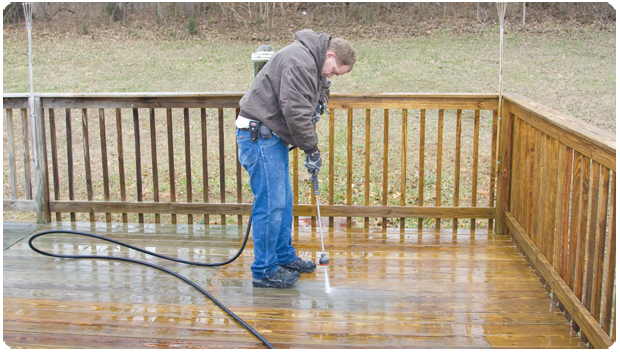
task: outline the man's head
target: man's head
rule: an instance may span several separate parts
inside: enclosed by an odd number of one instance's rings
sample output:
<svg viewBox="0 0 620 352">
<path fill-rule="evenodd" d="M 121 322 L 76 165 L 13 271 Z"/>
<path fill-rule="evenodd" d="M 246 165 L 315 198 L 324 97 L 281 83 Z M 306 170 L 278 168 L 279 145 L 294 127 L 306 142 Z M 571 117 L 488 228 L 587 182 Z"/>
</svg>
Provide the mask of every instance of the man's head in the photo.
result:
<svg viewBox="0 0 620 352">
<path fill-rule="evenodd" d="M 356 54 L 355 50 L 349 42 L 341 38 L 332 38 L 329 42 L 326 53 L 326 57 L 321 74 L 321 76 L 330 78 L 335 75 L 342 75 L 351 71 L 356 61 Z"/>
</svg>

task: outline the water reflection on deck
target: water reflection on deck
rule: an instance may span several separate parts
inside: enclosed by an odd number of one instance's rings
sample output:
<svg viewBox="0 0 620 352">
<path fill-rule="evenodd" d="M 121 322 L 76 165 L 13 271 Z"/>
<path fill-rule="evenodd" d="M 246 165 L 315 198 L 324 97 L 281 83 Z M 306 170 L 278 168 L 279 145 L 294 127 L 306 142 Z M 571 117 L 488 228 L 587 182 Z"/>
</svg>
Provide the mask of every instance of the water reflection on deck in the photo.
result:
<svg viewBox="0 0 620 352">
<path fill-rule="evenodd" d="M 480 230 L 475 234 L 468 232 L 373 232 L 336 230 L 327 234 L 325 246 L 332 263 L 326 268 L 320 267 L 313 274 L 305 274 L 293 287 L 286 289 L 259 289 L 252 286 L 250 268 L 253 258 L 251 241 L 239 259 L 230 265 L 218 268 L 195 267 L 167 261 L 94 239 L 62 234 L 36 240 L 41 249 L 67 254 L 121 256 L 148 261 L 169 268 L 198 283 L 267 338 L 276 347 L 317 348 L 369 347 L 373 348 L 542 347 L 549 348 L 584 347 L 511 240 Z M 71 260 L 43 257 L 31 251 L 25 238 L 4 251 L 4 340 L 10 347 L 181 348 L 215 348 L 262 347 L 261 343 L 193 288 L 179 280 L 154 269 L 129 263 L 103 260 Z M 243 230 L 236 227 L 121 225 L 111 227 L 67 224 L 44 227 L 40 230 L 64 228 L 100 234 L 163 254 L 193 261 L 218 262 L 234 254 L 243 237 Z M 294 235 L 294 243 L 301 256 L 319 261 L 320 249 L 318 234 L 308 229 L 302 229 Z M 326 291 L 326 274 L 332 290 Z"/>
</svg>

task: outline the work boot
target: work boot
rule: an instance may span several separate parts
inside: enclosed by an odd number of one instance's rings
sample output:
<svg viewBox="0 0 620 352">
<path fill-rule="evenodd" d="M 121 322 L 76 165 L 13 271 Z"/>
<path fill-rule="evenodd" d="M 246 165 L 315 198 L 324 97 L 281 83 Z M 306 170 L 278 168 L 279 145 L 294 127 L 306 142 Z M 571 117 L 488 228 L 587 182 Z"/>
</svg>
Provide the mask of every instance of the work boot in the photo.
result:
<svg viewBox="0 0 620 352">
<path fill-rule="evenodd" d="M 270 287 L 279 288 L 283 288 L 287 287 L 295 282 L 300 278 L 300 274 L 298 272 L 292 271 L 282 268 L 280 268 L 276 273 L 270 276 L 266 276 L 262 279 L 253 279 L 252 283 L 254 287 L 261 287 L 266 288 Z"/>
<path fill-rule="evenodd" d="M 310 261 L 304 261 L 300 258 L 299 257 L 296 261 L 291 263 L 287 265 L 282 265 L 284 268 L 301 273 L 311 273 L 315 271 L 316 265 L 314 262 Z"/>
</svg>

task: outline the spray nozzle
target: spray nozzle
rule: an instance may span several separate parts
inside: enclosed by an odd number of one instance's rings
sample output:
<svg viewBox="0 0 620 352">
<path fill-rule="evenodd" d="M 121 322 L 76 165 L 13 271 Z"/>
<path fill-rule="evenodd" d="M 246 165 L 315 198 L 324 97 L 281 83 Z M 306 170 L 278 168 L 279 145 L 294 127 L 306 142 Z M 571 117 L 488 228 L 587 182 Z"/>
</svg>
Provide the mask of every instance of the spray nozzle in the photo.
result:
<svg viewBox="0 0 620 352">
<path fill-rule="evenodd" d="M 319 261 L 319 265 L 328 265 L 330 262 L 329 258 L 328 258 L 326 253 L 322 253 Z"/>
</svg>

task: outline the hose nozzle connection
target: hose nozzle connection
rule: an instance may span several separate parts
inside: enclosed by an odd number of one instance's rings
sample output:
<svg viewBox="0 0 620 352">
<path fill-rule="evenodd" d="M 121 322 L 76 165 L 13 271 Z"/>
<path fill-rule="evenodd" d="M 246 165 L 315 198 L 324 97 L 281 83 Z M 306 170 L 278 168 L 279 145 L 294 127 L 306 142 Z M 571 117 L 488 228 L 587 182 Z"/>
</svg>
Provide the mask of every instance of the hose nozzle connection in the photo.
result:
<svg viewBox="0 0 620 352">
<path fill-rule="evenodd" d="M 319 265 L 329 265 L 330 261 L 326 253 L 322 253 L 319 261 Z"/>
</svg>

